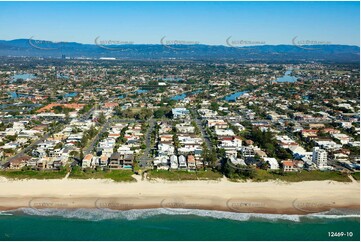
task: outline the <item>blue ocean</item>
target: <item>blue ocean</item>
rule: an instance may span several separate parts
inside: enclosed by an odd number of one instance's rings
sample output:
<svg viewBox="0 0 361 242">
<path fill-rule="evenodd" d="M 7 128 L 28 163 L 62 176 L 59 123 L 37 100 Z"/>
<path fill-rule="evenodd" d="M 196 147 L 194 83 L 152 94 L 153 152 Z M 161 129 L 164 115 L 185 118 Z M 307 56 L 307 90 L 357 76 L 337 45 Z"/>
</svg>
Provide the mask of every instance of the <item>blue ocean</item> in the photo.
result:
<svg viewBox="0 0 361 242">
<path fill-rule="evenodd" d="M 286 241 L 293 240 L 351 240 L 360 241 L 360 216 L 355 214 L 336 211 L 306 215 L 287 215 L 251 214 L 201 210 L 175 209 L 149 209 L 120 211 L 93 209 L 81 209 L 71 210 L 49 209 L 38 210 L 31 208 L 27 208 L 9 211 L 0 212 L 0 240 L 206 240 L 210 241 L 223 240 L 282 240 Z M 329 234 L 338 232 L 338 234 Z"/>
</svg>

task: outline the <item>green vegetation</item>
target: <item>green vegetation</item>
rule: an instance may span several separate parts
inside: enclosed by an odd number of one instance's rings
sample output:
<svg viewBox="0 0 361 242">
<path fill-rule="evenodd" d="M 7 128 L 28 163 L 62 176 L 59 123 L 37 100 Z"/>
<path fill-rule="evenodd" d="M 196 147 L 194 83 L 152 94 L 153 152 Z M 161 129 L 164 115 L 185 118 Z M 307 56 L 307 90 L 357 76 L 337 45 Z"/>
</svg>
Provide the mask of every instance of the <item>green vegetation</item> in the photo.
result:
<svg viewBox="0 0 361 242">
<path fill-rule="evenodd" d="M 71 173 L 70 172 L 69 178 L 76 179 L 111 179 L 116 182 L 133 182 L 136 180 L 132 177 L 133 173 L 131 170 L 107 170 L 107 171 L 88 169 L 82 170 L 81 167 L 73 167 Z"/>
<path fill-rule="evenodd" d="M 357 173 L 353 173 L 352 176 L 355 180 L 360 181 L 360 174 L 358 171 Z"/>
<path fill-rule="evenodd" d="M 222 173 L 228 178 L 235 180 L 242 179 L 240 180 L 254 179 L 256 175 L 256 171 L 255 168 L 251 167 L 236 165 L 238 166 L 229 165 L 228 161 L 227 163 L 223 164 L 221 170 Z"/>
<path fill-rule="evenodd" d="M 339 172 L 331 171 L 310 171 L 294 172 L 290 172 L 284 173 L 280 171 L 273 171 L 275 172 L 257 169 L 255 175 L 254 181 L 263 181 L 274 180 L 278 179 L 282 181 L 291 182 L 311 181 L 315 181 L 330 180 L 340 182 L 348 182 L 352 181 L 347 177 L 347 175 Z"/>
<path fill-rule="evenodd" d="M 270 171 L 265 170 L 261 169 L 257 169 L 251 166 L 246 166 L 242 167 L 238 165 L 239 166 L 230 166 L 228 162 L 222 165 L 222 173 L 224 173 L 226 177 L 232 180 L 250 180 L 258 182 L 273 180 L 279 180 L 287 182 L 315 181 L 330 180 L 340 182 L 350 182 L 348 175 L 340 172 L 330 171 L 312 171 L 290 172 L 283 172 L 282 170 Z"/>
<path fill-rule="evenodd" d="M 218 180 L 222 178 L 222 174 L 218 172 L 210 171 L 196 171 L 192 172 L 186 171 L 175 171 L 157 170 L 153 170 L 148 172 L 148 178 L 151 179 L 161 179 L 173 181 L 186 180 Z"/>
<path fill-rule="evenodd" d="M 91 126 L 89 130 L 85 131 L 82 138 L 80 142 L 77 143 L 77 145 L 79 148 L 83 148 L 87 145 L 89 140 L 90 140 L 94 137 L 95 137 L 98 131 L 94 126 Z"/>
<path fill-rule="evenodd" d="M 98 123 L 103 124 L 106 122 L 106 118 L 104 113 L 102 111 L 99 116 L 97 118 Z"/>
<path fill-rule="evenodd" d="M 84 114 L 90 111 L 93 106 L 92 104 L 89 104 L 85 105 L 81 110 L 80 109 L 78 113 L 80 114 Z"/>
<path fill-rule="evenodd" d="M 150 118 L 153 114 L 153 112 L 151 109 L 143 108 L 129 108 L 124 111 L 120 108 L 122 107 L 116 107 L 115 110 L 116 115 L 120 118 L 128 118 L 140 120 L 146 120 Z"/>
<path fill-rule="evenodd" d="M 286 151 L 286 150 L 278 145 L 276 140 L 274 139 L 273 134 L 269 131 L 264 132 L 257 128 L 253 128 L 250 133 L 246 138 L 254 141 L 256 145 L 260 146 L 260 148 L 264 149 L 269 156 L 271 157 L 275 157 L 281 160 L 291 159 L 292 155 Z"/>
<path fill-rule="evenodd" d="M 153 115 L 155 116 L 153 117 L 158 119 L 164 117 L 164 116 L 169 117 L 171 116 L 171 109 L 167 107 L 162 107 L 158 108 L 158 109 L 154 111 Z"/>
<path fill-rule="evenodd" d="M 218 111 L 219 107 L 219 104 L 216 102 L 211 102 L 211 106 L 210 109 L 214 111 Z"/>
<path fill-rule="evenodd" d="M 6 170 L 0 171 L 0 176 L 6 177 L 6 178 L 19 180 L 22 179 L 60 179 L 64 178 L 67 173 L 67 170 L 68 169 L 64 168 L 59 171 L 46 171 L 26 170 Z"/>
<path fill-rule="evenodd" d="M 216 149 L 213 148 L 211 151 L 208 149 L 205 143 L 203 143 L 203 151 L 202 156 L 204 161 L 208 162 L 208 163 L 210 167 L 214 167 L 216 166 L 217 158 L 217 154 Z"/>
<path fill-rule="evenodd" d="M 6 135 L 4 139 L 6 143 L 7 142 L 12 142 L 16 140 L 17 139 L 17 135 L 12 135 L 14 136 L 8 135 L 7 136 Z"/>
<path fill-rule="evenodd" d="M 68 113 L 76 110 L 72 108 L 67 108 L 60 106 L 56 106 L 52 108 L 54 111 L 54 113 L 59 114 L 63 113 L 66 114 L 70 114 Z"/>
</svg>

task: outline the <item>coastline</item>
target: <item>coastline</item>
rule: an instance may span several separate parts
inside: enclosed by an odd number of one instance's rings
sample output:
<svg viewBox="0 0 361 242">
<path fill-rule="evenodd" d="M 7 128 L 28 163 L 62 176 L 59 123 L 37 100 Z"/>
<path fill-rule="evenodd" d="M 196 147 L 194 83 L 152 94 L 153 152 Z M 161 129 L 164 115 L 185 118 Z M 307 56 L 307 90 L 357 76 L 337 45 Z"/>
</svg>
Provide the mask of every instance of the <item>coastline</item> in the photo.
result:
<svg viewBox="0 0 361 242">
<path fill-rule="evenodd" d="M 83 208 L 109 210 L 125 210 L 162 208 L 170 210 L 189 209 L 211 210 L 244 213 L 250 213 L 303 215 L 328 211 L 332 209 L 345 209 L 359 212 L 360 202 L 360 182 L 343 183 L 331 181 L 315 181 L 288 183 L 274 181 L 270 182 L 247 182 L 237 183 L 228 181 L 224 179 L 220 181 L 183 181 L 179 182 L 161 181 L 140 181 L 133 183 L 119 183 L 109 180 L 93 179 L 83 180 L 71 179 L 37 180 L 9 180 L 5 178 L 0 178 L 0 211 L 11 210 L 22 208 L 45 209 L 74 209 Z"/>
</svg>

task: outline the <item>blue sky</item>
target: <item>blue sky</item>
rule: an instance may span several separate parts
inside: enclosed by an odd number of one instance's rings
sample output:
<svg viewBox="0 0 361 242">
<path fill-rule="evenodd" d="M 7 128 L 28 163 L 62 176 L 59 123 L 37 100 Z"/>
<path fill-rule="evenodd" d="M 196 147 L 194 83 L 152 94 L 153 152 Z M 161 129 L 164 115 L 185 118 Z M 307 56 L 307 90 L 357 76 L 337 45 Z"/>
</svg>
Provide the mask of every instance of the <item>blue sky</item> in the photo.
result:
<svg viewBox="0 0 361 242">
<path fill-rule="evenodd" d="M 342 44 L 359 45 L 360 27 L 360 10 L 359 2 L 0 2 L 0 39 L 10 40 L 20 38 L 30 38 L 55 41 L 70 41 L 84 43 L 94 43 L 95 38 L 99 36 L 99 40 L 124 41 L 139 43 L 159 44 L 162 37 L 166 35 L 166 40 L 176 40 L 196 42 L 204 44 L 216 44 L 225 45 L 227 37 L 232 36 L 232 40 L 263 42 L 267 44 L 292 44 L 292 40 L 296 35 L 298 40 L 323 41 L 335 44 Z"/>
</svg>

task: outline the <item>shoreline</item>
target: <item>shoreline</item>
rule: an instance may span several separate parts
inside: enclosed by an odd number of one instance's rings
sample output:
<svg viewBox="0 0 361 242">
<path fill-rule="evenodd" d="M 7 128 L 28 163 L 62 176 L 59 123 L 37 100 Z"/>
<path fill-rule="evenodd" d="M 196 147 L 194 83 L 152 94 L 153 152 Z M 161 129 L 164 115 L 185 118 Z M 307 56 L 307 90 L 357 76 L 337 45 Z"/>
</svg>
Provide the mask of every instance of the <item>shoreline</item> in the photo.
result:
<svg viewBox="0 0 361 242">
<path fill-rule="evenodd" d="M 133 183 L 118 183 L 107 180 L 94 179 L 84 180 L 69 179 L 49 180 L 8 180 L 0 177 L 0 211 L 12 210 L 22 208 L 45 209 L 76 209 L 83 208 L 107 210 L 122 210 L 162 208 L 171 210 L 178 209 L 194 209 L 224 211 L 242 213 L 282 214 L 297 215 L 303 215 L 328 211 L 332 209 L 343 209 L 360 211 L 360 182 L 344 183 L 329 181 L 314 181 L 291 183 L 269 182 L 256 183 L 252 182 L 236 183 L 224 180 L 218 181 L 184 181 L 180 182 L 158 181 L 140 181 Z"/>
<path fill-rule="evenodd" d="M 283 215 L 306 215 L 315 214 L 323 212 L 328 212 L 334 209 L 338 209 L 353 212 L 349 215 L 359 215 L 359 205 L 324 206 L 310 209 L 307 207 L 294 207 L 290 206 L 278 207 L 257 207 L 249 208 L 253 206 L 251 205 L 247 208 L 245 204 L 249 202 L 242 202 L 243 205 L 239 206 L 231 206 L 231 208 L 227 206 L 227 201 L 216 205 L 198 204 L 194 204 L 192 200 L 188 200 L 189 204 L 186 203 L 185 205 L 172 197 L 168 198 L 172 203 L 176 203 L 179 205 L 165 206 L 159 205 L 164 201 L 154 197 L 148 199 L 153 201 L 146 204 L 136 204 L 135 199 L 123 198 L 115 198 L 107 197 L 101 198 L 102 201 L 99 205 L 99 198 L 89 197 L 68 198 L 64 197 L 51 198 L 47 197 L 39 197 L 35 198 L 23 197 L 21 198 L 0 198 L 0 211 L 11 211 L 19 209 L 29 208 L 40 211 L 43 209 L 74 210 L 81 209 L 97 209 L 109 212 L 114 211 L 124 211 L 150 209 L 158 209 L 162 208 L 169 211 L 179 212 L 182 214 L 180 209 L 200 210 L 239 213 L 264 214 Z M 117 201 L 122 200 L 122 202 Z"/>
</svg>

